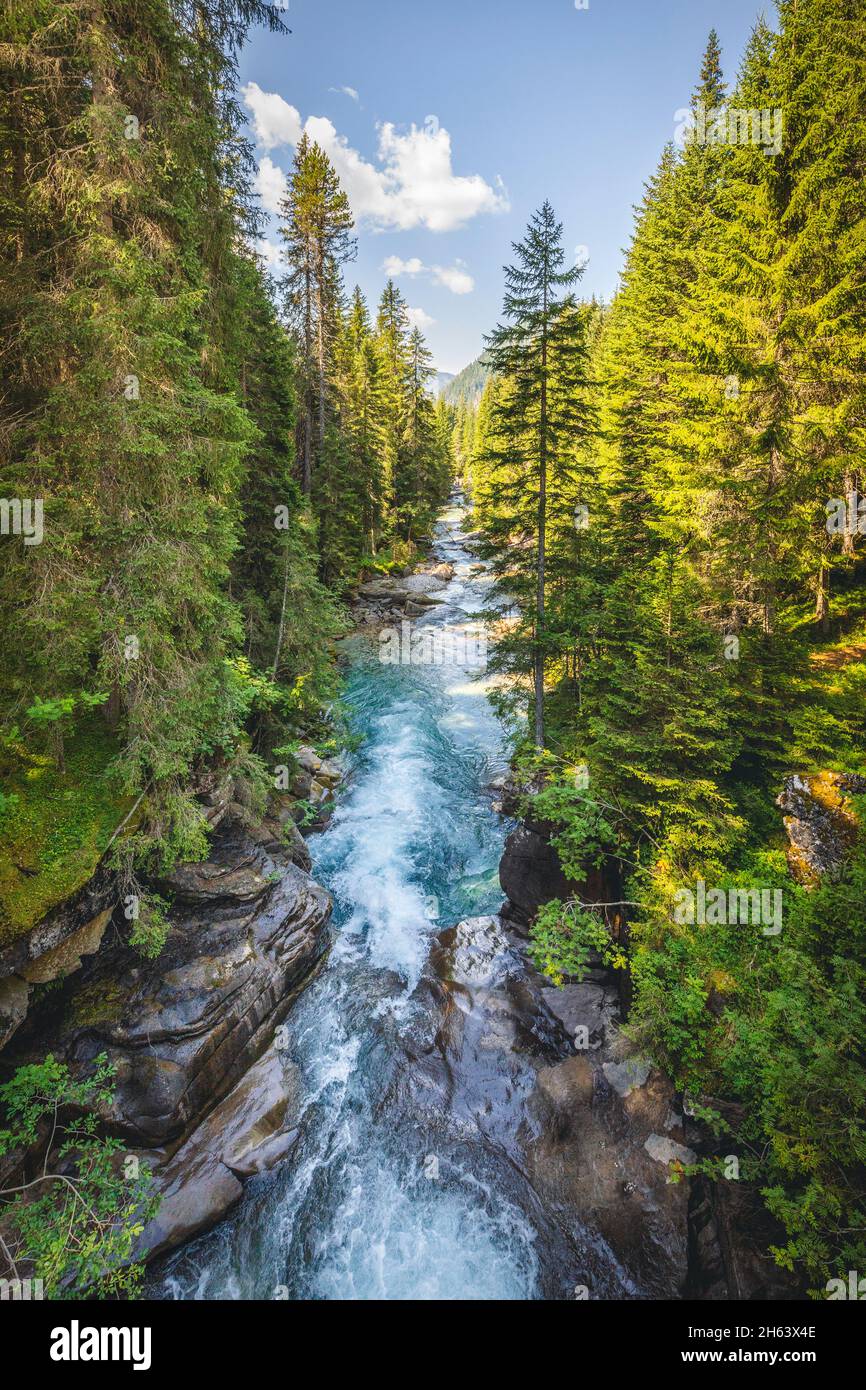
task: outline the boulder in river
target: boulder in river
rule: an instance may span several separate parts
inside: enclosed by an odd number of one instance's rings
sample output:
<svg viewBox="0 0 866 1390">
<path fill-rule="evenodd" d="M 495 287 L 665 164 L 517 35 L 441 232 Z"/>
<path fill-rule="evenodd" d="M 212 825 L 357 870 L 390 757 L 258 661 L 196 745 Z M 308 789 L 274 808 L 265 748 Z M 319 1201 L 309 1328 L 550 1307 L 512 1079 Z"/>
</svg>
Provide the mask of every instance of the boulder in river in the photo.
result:
<svg viewBox="0 0 866 1390">
<path fill-rule="evenodd" d="M 414 998 L 420 1007 L 405 1043 L 407 1056 L 401 1074 L 402 1108 L 442 1132 L 436 1151 L 442 1178 L 463 1168 L 465 1146 L 486 1145 L 497 1172 L 509 1201 L 533 1213 L 545 1297 L 632 1298 L 796 1298 L 796 1284 L 767 1256 L 767 1245 L 778 1239 L 757 1192 L 744 1183 L 709 1180 L 686 1172 L 700 1156 L 713 1152 L 711 1140 L 680 1104 L 671 1080 L 645 1060 L 622 1050 L 616 992 L 605 973 L 555 992 L 526 959 L 522 941 L 499 916 L 469 919 L 440 934 Z M 475 1172 L 485 1171 L 477 1156 L 464 1161 Z"/>
<path fill-rule="evenodd" d="M 518 825 L 508 836 L 499 868 L 500 885 L 508 900 L 503 913 L 518 930 L 525 931 L 536 916 L 540 907 L 551 900 L 577 897 L 586 903 L 615 902 L 619 896 L 612 872 L 591 868 L 582 883 L 575 883 L 564 874 L 556 849 L 551 842 L 549 827 L 532 821 L 527 821 Z"/>
<path fill-rule="evenodd" d="M 243 1194 L 243 1179 L 272 1168 L 289 1154 L 298 1134 L 293 1126 L 297 1105 L 297 1069 L 273 1044 L 163 1166 L 152 1166 L 162 1200 L 156 1217 L 146 1228 L 139 1242 L 139 1253 L 153 1259 L 219 1221 Z M 148 1154 L 140 1155 L 147 1163 Z"/>
<path fill-rule="evenodd" d="M 404 587 L 416 601 L 423 602 L 424 596 L 439 593 L 447 587 L 446 581 L 428 573 L 421 572 L 409 576 L 404 582 Z"/>
</svg>

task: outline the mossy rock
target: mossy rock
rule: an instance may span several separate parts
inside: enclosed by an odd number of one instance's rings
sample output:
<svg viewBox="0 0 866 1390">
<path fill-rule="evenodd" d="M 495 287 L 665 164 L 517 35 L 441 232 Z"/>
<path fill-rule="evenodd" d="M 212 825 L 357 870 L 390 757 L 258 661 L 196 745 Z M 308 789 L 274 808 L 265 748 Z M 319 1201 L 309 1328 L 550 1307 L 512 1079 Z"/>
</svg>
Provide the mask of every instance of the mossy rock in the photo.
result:
<svg viewBox="0 0 866 1390">
<path fill-rule="evenodd" d="M 92 877 L 114 833 L 133 803 L 131 798 L 119 795 L 107 771 L 118 750 L 117 740 L 95 722 L 67 743 L 65 772 L 61 774 L 49 758 L 35 758 L 3 778 L 3 793 L 12 800 L 0 817 L 0 947 L 8 944 L 32 928 L 54 907 L 73 895 Z"/>
<path fill-rule="evenodd" d="M 69 1029 L 93 1028 L 118 1022 L 122 1014 L 127 995 L 119 986 L 100 979 L 94 981 L 75 993 L 70 999 L 63 1026 Z"/>
</svg>

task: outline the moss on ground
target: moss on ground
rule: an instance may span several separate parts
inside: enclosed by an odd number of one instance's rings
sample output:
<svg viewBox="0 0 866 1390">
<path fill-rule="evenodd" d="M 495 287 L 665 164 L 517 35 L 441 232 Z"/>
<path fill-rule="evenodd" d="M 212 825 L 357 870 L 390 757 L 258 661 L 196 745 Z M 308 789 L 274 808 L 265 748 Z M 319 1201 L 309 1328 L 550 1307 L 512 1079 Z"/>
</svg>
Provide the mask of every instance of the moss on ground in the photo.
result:
<svg viewBox="0 0 866 1390">
<path fill-rule="evenodd" d="M 66 773 L 60 774 L 49 756 L 30 756 L 12 771 L 4 770 L 1 788 L 8 799 L 0 816 L 0 947 L 32 928 L 50 909 L 80 889 L 94 872 L 114 832 L 132 804 L 132 799 L 120 796 L 108 775 L 108 766 L 118 751 L 116 740 L 95 723 L 68 740 L 65 753 Z"/>
</svg>

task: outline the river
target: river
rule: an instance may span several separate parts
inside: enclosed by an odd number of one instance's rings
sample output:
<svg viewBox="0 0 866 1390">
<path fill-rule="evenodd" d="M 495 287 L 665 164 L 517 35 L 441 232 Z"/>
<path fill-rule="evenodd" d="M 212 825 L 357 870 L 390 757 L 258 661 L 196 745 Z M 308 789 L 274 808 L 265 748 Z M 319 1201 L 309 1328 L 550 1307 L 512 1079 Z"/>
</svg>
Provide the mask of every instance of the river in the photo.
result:
<svg viewBox="0 0 866 1390">
<path fill-rule="evenodd" d="M 506 768 L 504 732 L 492 711 L 476 666 L 382 665 L 369 639 L 352 639 L 346 699 L 361 740 L 350 779 L 327 830 L 310 838 L 314 877 L 334 894 L 334 944 L 324 969 L 300 998 L 284 1026 L 284 1049 L 300 1071 L 299 1137 L 291 1157 L 276 1173 L 253 1180 L 230 1218 L 166 1262 L 151 1295 L 173 1298 L 385 1299 L 528 1299 L 559 1296 L 579 1272 L 577 1255 L 550 1226 L 526 1180 L 492 1132 L 508 1119 L 508 1097 L 522 1085 L 520 1072 L 480 1081 L 494 1096 L 475 1109 L 490 1112 L 490 1122 L 447 1117 L 401 1080 L 423 1009 L 416 990 L 436 934 L 464 918 L 497 911 L 502 901 L 497 869 L 508 825 L 494 809 L 490 782 Z M 418 621 L 456 638 L 484 603 L 488 580 L 465 542 L 463 500 L 456 497 L 436 525 L 435 555 L 455 568 L 441 603 Z"/>
</svg>

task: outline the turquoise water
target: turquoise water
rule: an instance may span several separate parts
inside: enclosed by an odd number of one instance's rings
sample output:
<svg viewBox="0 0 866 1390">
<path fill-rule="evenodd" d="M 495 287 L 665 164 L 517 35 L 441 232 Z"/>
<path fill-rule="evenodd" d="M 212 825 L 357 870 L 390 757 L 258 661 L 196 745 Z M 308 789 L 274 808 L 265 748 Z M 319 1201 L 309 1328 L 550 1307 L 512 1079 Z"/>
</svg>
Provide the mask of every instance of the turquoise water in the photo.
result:
<svg viewBox="0 0 866 1390">
<path fill-rule="evenodd" d="M 363 741 L 329 829 L 310 840 L 314 876 L 335 895 L 335 943 L 325 969 L 297 1003 L 286 1023 L 286 1048 L 301 1076 L 301 1136 L 289 1161 L 275 1174 L 255 1180 L 229 1220 L 167 1262 L 155 1294 L 174 1298 L 411 1299 L 526 1299 L 540 1296 L 536 1228 L 494 1153 L 462 1136 L 443 1137 L 432 1115 L 414 1103 L 400 1079 L 401 1043 L 419 1005 L 411 999 L 435 933 L 467 916 L 498 910 L 502 901 L 497 868 L 507 827 L 492 808 L 489 781 L 505 769 L 504 733 L 492 712 L 476 667 L 382 665 L 376 644 L 354 639 L 346 698 Z M 436 555 L 455 564 L 455 577 L 422 623 L 455 637 L 484 602 L 487 581 L 461 540 L 462 509 L 457 502 L 442 516 L 437 532 Z M 442 1168 L 431 1181 L 431 1155 L 442 1155 Z"/>
</svg>

